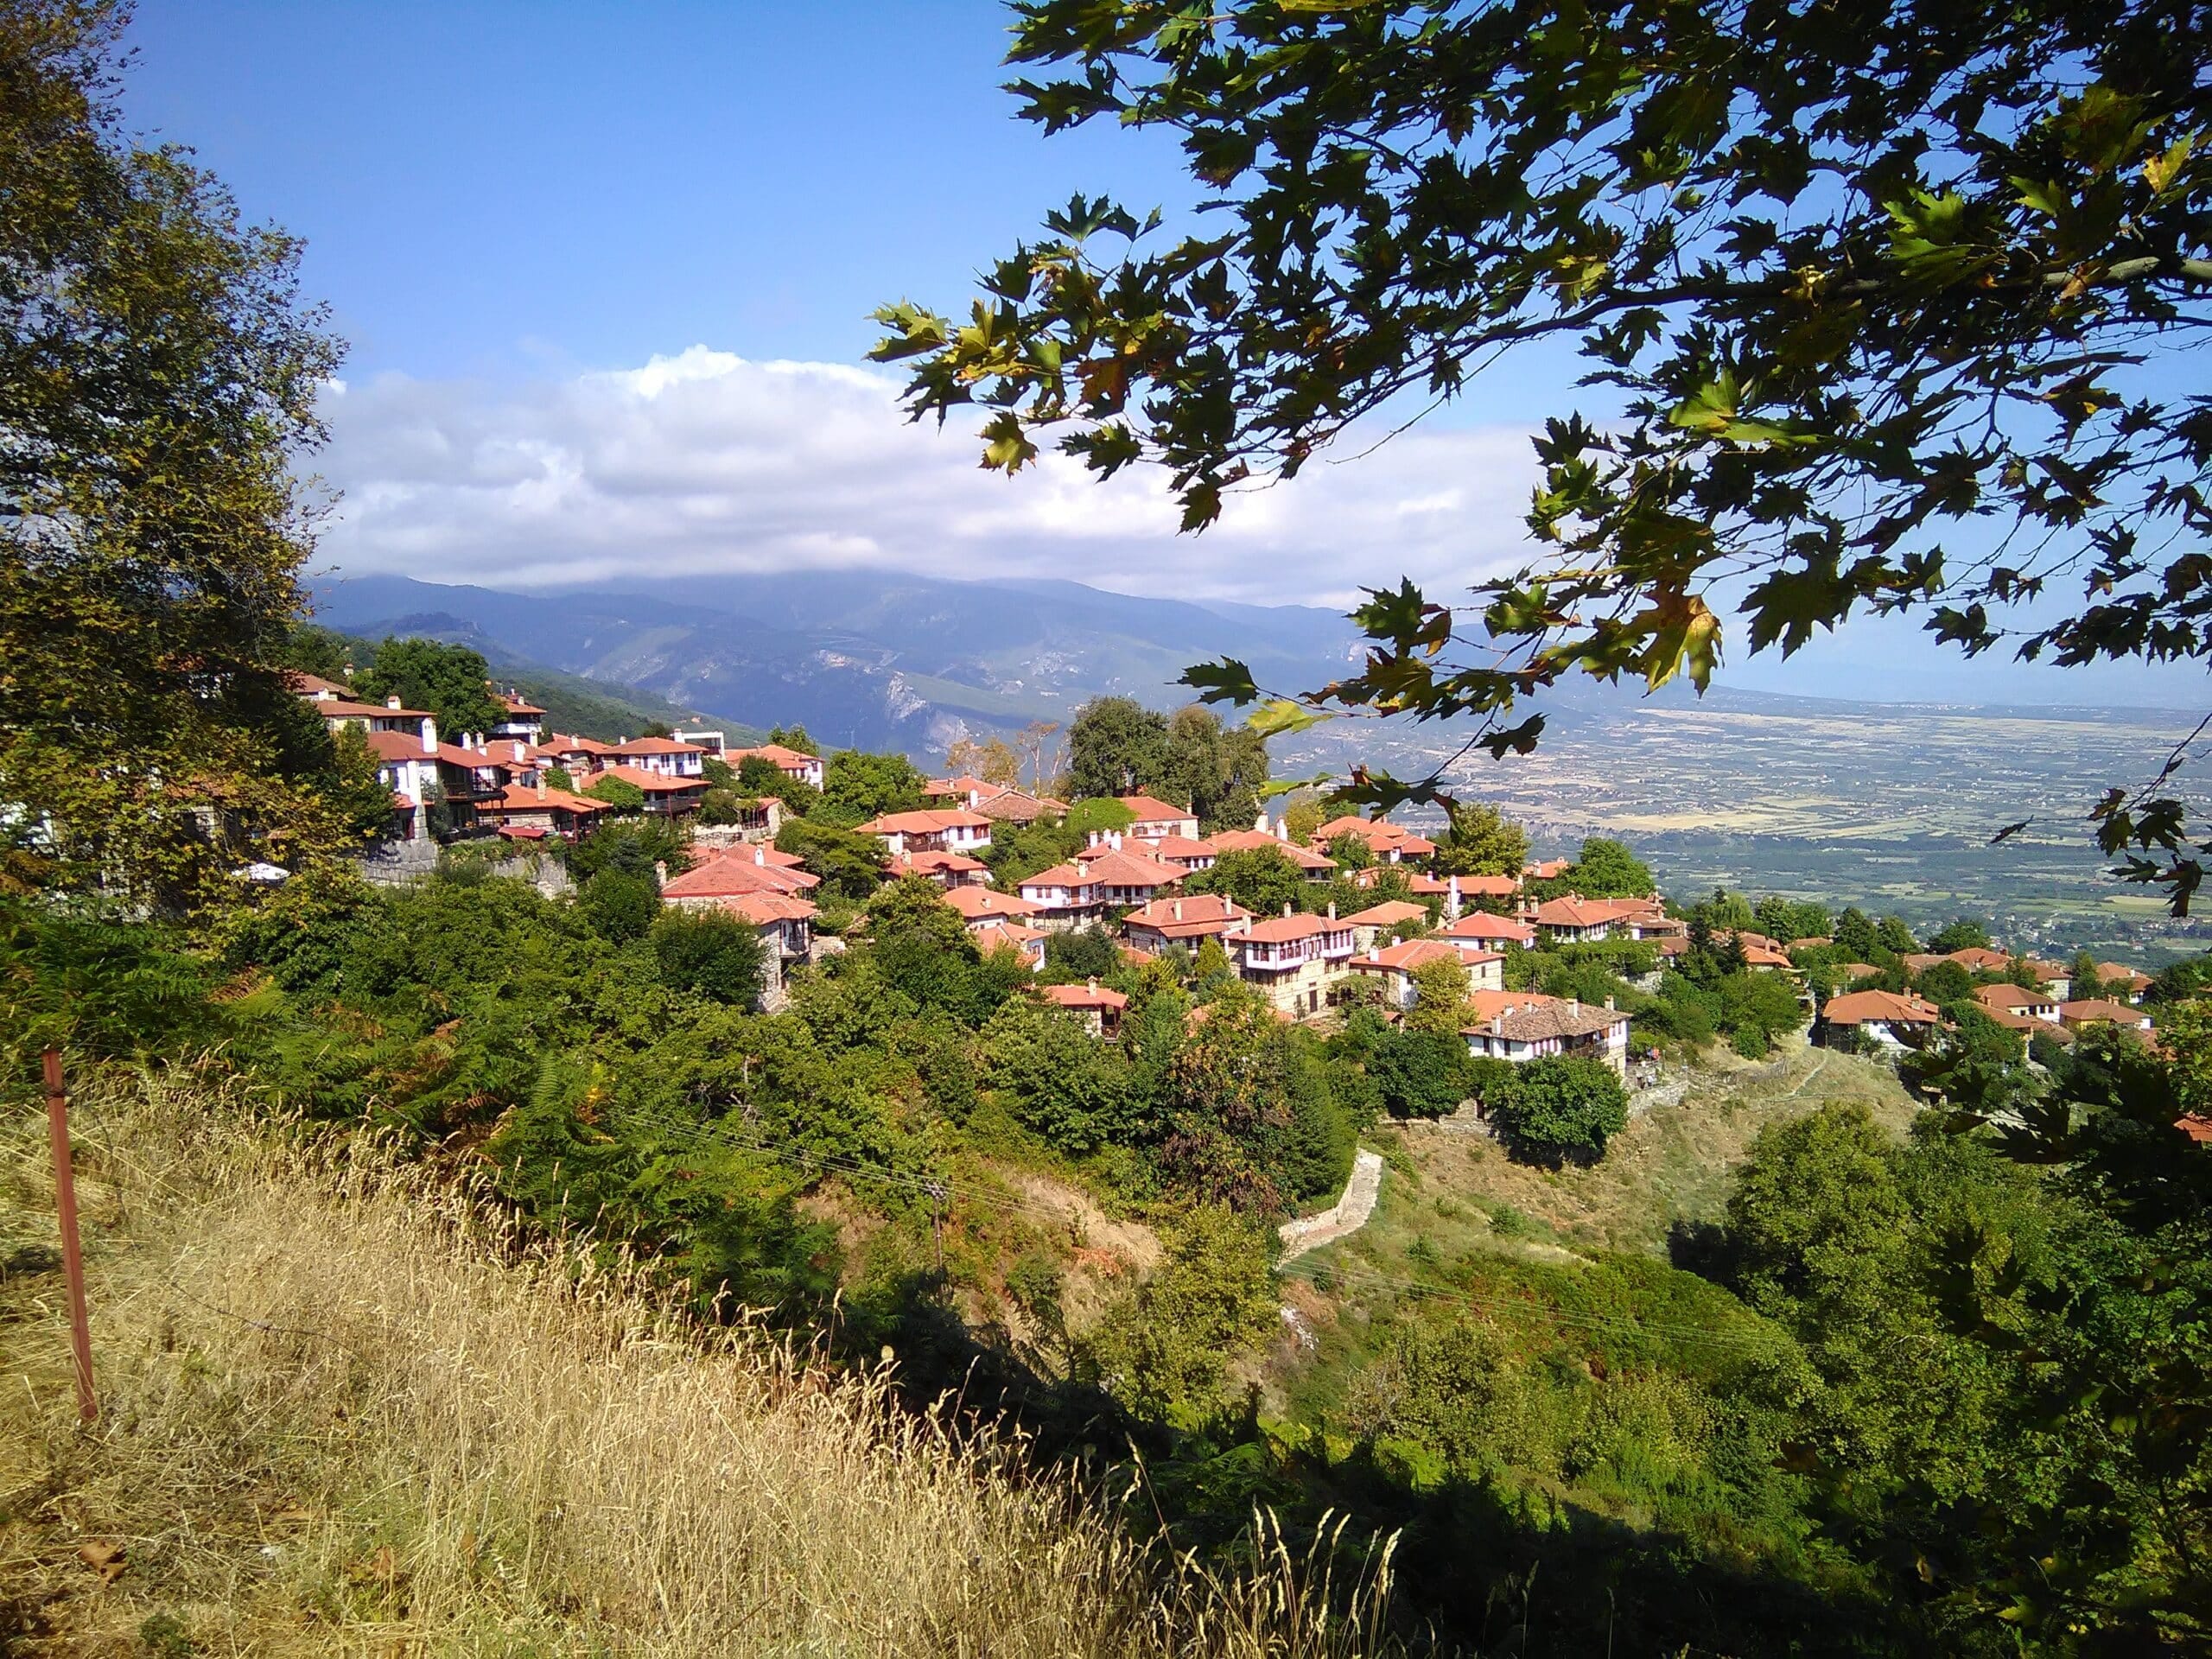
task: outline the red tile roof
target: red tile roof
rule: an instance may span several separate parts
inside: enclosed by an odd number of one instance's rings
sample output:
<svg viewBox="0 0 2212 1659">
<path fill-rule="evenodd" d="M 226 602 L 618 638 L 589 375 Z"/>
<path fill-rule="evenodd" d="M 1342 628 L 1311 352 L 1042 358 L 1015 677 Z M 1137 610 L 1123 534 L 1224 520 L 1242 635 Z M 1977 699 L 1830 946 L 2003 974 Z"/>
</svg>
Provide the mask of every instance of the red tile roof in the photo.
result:
<svg viewBox="0 0 2212 1659">
<path fill-rule="evenodd" d="M 613 753 L 626 755 L 706 754 L 707 751 L 700 746 L 660 737 L 641 737 L 627 740 L 614 747 Z"/>
<path fill-rule="evenodd" d="M 583 815 L 609 810 L 606 804 L 553 787 L 539 788 L 508 784 L 498 799 L 481 803 L 481 810 L 489 812 L 513 812 L 556 810 Z"/>
<path fill-rule="evenodd" d="M 946 890 L 943 900 L 971 923 L 984 918 L 1019 918 L 1037 914 L 1044 907 L 1016 893 L 1006 893 L 979 886 L 961 886 Z"/>
<path fill-rule="evenodd" d="M 703 793 L 706 786 L 703 778 L 675 778 L 628 765 L 616 765 L 604 767 L 598 776 L 616 778 L 630 783 L 649 794 Z"/>
<path fill-rule="evenodd" d="M 1019 790 L 1009 789 L 980 800 L 975 810 L 995 821 L 1029 823 L 1048 816 L 1064 816 L 1068 810 L 1067 804 L 1052 798 L 1029 794 Z"/>
<path fill-rule="evenodd" d="M 1340 918 L 1328 918 L 1308 912 L 1274 918 L 1255 923 L 1240 938 L 1260 944 L 1290 943 L 1322 934 L 1350 931 L 1350 924 Z"/>
<path fill-rule="evenodd" d="M 1223 932 L 1236 924 L 1250 920 L 1250 912 L 1223 895 L 1201 893 L 1171 899 L 1156 899 L 1125 916 L 1123 926 L 1155 931 L 1168 938 L 1194 938 Z"/>
<path fill-rule="evenodd" d="M 1977 999 L 1986 1009 L 2017 1009 L 2031 1007 L 2053 1007 L 2053 999 L 2046 993 L 2028 990 L 2008 983 L 1978 985 L 1974 993 Z"/>
<path fill-rule="evenodd" d="M 1620 918 L 1619 912 L 1605 901 L 1589 900 L 1571 895 L 1546 901 L 1537 906 L 1533 912 L 1535 922 L 1544 926 L 1580 928 L 1608 925 Z"/>
<path fill-rule="evenodd" d="M 1176 807 L 1144 793 L 1118 798 L 1118 804 L 1131 812 L 1135 823 L 1142 823 L 1192 819 L 1196 816 L 1187 809 Z"/>
<path fill-rule="evenodd" d="M 1556 1038 L 1588 1037 L 1630 1022 L 1627 1012 L 1532 992 L 1475 991 L 1467 999 L 1475 1022 L 1462 1029 L 1466 1034 L 1488 1033 L 1522 1042 L 1534 1042 Z"/>
<path fill-rule="evenodd" d="M 1533 943 L 1536 931 L 1526 922 L 1481 912 L 1470 912 L 1461 916 L 1442 930 L 1446 935 L 1457 938 L 1491 939 L 1508 939 L 1523 944 Z"/>
<path fill-rule="evenodd" d="M 1446 939 L 1431 938 L 1404 941 L 1351 958 L 1348 967 L 1370 972 L 1393 971 L 1407 973 L 1433 962 L 1447 961 L 1465 964 L 1466 957 L 1458 945 Z M 1477 952 L 1486 958 L 1496 953 Z"/>
<path fill-rule="evenodd" d="M 780 769 L 791 770 L 819 764 L 818 757 L 804 753 L 779 744 L 767 744 L 753 747 L 727 749 L 722 758 L 734 766 L 741 763 L 744 759 L 757 756 L 771 762 Z"/>
<path fill-rule="evenodd" d="M 2060 1006 L 2061 1019 L 2071 1024 L 2112 1023 L 2140 1028 L 2149 1018 L 2143 1009 L 2128 1004 L 2100 998 L 2066 1001 Z"/>
<path fill-rule="evenodd" d="M 1335 861 L 1258 830 L 1221 832 L 1211 837 L 1217 852 L 1265 849 L 1275 852 L 1302 870 L 1311 872 L 1336 868 Z"/>
<path fill-rule="evenodd" d="M 1821 1014 L 1824 1022 L 1835 1027 L 1869 1022 L 1934 1026 L 1941 1019 L 1936 1007 L 1917 997 L 1875 989 L 1846 993 L 1830 999 Z"/>
<path fill-rule="evenodd" d="M 1116 887 L 1152 889 L 1176 885 L 1187 877 L 1188 872 L 1181 867 L 1123 849 L 1101 848 L 1086 849 L 1076 854 L 1075 861 L 1083 870 L 1086 880 Z"/>
<path fill-rule="evenodd" d="M 1062 1007 L 1077 1011 L 1099 1010 L 1122 1010 L 1128 1007 L 1128 998 L 1123 994 L 1091 982 L 1083 985 L 1063 984 L 1039 987 L 1042 995 L 1046 1000 Z"/>
<path fill-rule="evenodd" d="M 810 920 L 817 914 L 817 908 L 811 901 L 794 894 L 765 891 L 722 897 L 716 907 L 737 915 L 760 927 L 788 920 Z"/>
<path fill-rule="evenodd" d="M 1426 906 L 1402 900 L 1385 900 L 1343 918 L 1347 924 L 1358 926 L 1389 927 L 1414 922 L 1426 921 L 1428 912 Z"/>
<path fill-rule="evenodd" d="M 1025 955 L 1034 955 L 1026 948 L 1049 937 L 1041 930 L 1014 920 L 997 920 L 985 923 L 973 930 L 971 936 L 979 952 L 987 955 L 997 949 L 1010 949 Z"/>
<path fill-rule="evenodd" d="M 1457 877 L 1458 890 L 1463 897 L 1509 897 L 1521 890 L 1522 882 L 1518 878 L 1509 875 L 1463 874 Z"/>
<path fill-rule="evenodd" d="M 993 821 L 979 814 L 961 809 L 937 810 L 929 809 L 885 814 L 857 826 L 857 833 L 881 836 L 921 836 L 942 834 L 956 829 L 990 829 Z"/>
<path fill-rule="evenodd" d="M 766 892 L 792 893 L 806 891 L 818 885 L 819 878 L 804 870 L 779 867 L 747 853 L 732 853 L 714 859 L 670 879 L 662 888 L 664 899 L 721 898 Z"/>
</svg>

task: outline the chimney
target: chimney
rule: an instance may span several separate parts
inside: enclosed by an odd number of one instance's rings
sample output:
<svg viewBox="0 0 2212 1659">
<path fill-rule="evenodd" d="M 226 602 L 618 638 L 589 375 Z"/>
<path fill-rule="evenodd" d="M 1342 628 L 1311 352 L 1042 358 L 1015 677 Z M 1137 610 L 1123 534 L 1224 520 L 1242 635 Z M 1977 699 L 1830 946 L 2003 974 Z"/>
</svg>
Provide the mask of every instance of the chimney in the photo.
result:
<svg viewBox="0 0 2212 1659">
<path fill-rule="evenodd" d="M 1087 980 L 1087 989 L 1089 993 L 1095 996 L 1098 988 L 1098 982 L 1094 976 Z"/>
<path fill-rule="evenodd" d="M 754 854 L 754 861 L 757 866 L 765 867 L 765 847 L 756 844 L 753 850 Z"/>
<path fill-rule="evenodd" d="M 1571 1014 L 1579 1015 L 1581 1010 L 1579 997 L 1570 997 L 1568 1004 Z"/>
<path fill-rule="evenodd" d="M 1610 995 L 1605 997 L 1604 1003 L 1605 1010 L 1610 1013 L 1617 1011 L 1615 1007 L 1615 999 Z"/>
<path fill-rule="evenodd" d="M 1183 918 L 1182 904 L 1180 899 L 1177 899 L 1172 902 L 1172 916 L 1174 920 L 1180 921 Z"/>
<path fill-rule="evenodd" d="M 1332 921 L 1337 918 L 1337 908 L 1335 901 L 1331 900 L 1326 908 L 1326 918 Z"/>
<path fill-rule="evenodd" d="M 656 860 L 654 867 L 657 885 L 664 885 L 668 878 L 665 861 Z"/>
<path fill-rule="evenodd" d="M 1282 907 L 1282 916 L 1286 920 L 1293 915 L 1293 906 L 1287 901 Z"/>
<path fill-rule="evenodd" d="M 1268 830 L 1268 819 L 1263 806 L 1259 811 L 1255 819 L 1254 829 L 1255 833 L 1266 834 Z"/>
<path fill-rule="evenodd" d="M 396 694 L 387 696 L 385 705 L 387 709 L 396 710 L 401 708 L 401 699 Z"/>
<path fill-rule="evenodd" d="M 425 715 L 420 721 L 420 739 L 423 752 L 426 754 L 435 753 L 437 746 L 434 718 Z M 392 702 L 397 705 L 397 698 Z"/>
<path fill-rule="evenodd" d="M 544 783 L 541 780 L 537 786 L 537 798 L 542 801 L 546 798 L 547 791 Z"/>
</svg>

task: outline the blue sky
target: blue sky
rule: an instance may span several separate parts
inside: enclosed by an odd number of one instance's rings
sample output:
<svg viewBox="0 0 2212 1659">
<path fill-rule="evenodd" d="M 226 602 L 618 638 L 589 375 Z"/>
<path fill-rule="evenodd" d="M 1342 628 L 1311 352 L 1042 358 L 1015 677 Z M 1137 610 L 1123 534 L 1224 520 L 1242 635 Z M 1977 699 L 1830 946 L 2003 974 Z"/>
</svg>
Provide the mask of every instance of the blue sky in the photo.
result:
<svg viewBox="0 0 2212 1659">
<path fill-rule="evenodd" d="M 603 4 L 141 0 L 124 107 L 132 129 L 194 147 L 255 218 L 273 219 L 308 238 L 304 279 L 352 346 L 319 471 L 343 500 L 321 550 L 324 567 L 513 586 L 716 569 L 888 563 L 944 575 L 1053 574 L 1127 591 L 1331 604 L 1406 572 L 1442 588 L 1517 563 L 1530 428 L 1572 400 L 1567 356 L 1517 359 L 1421 438 L 1247 503 L 1203 541 L 1178 537 L 1155 484 L 1134 479 L 1104 490 L 1052 469 L 1010 484 L 977 475 L 966 436 L 902 427 L 881 380 L 857 372 L 884 299 L 962 306 L 976 267 L 1002 252 L 1077 188 L 1177 212 L 1194 196 L 1160 137 L 1103 130 L 1043 139 L 1002 92 L 1005 12 L 987 0 Z M 1964 668 L 1908 626 L 1858 624 L 1795 660 L 1731 661 L 1731 683 L 1819 693 L 2183 703 L 2202 696 L 2202 673 Z"/>
</svg>

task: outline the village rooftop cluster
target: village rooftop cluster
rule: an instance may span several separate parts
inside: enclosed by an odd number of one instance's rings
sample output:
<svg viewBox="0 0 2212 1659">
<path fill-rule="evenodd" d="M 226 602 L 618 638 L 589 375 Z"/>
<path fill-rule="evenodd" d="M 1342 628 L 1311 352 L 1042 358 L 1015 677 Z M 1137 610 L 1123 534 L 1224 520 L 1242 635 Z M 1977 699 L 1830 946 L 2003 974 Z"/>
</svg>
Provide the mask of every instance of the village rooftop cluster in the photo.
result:
<svg viewBox="0 0 2212 1659">
<path fill-rule="evenodd" d="M 1217 943 L 1236 974 L 1285 1020 L 1306 1020 L 1357 1001 L 1399 1015 L 1414 1005 L 1423 965 L 1449 959 L 1466 971 L 1469 1052 L 1517 1063 L 1557 1054 L 1594 1058 L 1627 1074 L 1630 1015 L 1614 1007 L 1505 987 L 1507 954 L 1532 948 L 1620 940 L 1649 943 L 1662 964 L 1689 949 L 1689 926 L 1653 893 L 1624 897 L 1532 896 L 1529 883 L 1554 883 L 1570 868 L 1565 860 L 1535 861 L 1512 874 L 1441 876 L 1430 869 L 1436 843 L 1389 820 L 1340 816 L 1300 842 L 1262 811 L 1252 828 L 1204 836 L 1192 811 L 1142 792 L 1116 798 L 1129 820 L 1122 829 L 1092 832 L 1083 849 L 1001 890 L 982 857 L 998 827 L 1064 817 L 1072 803 L 966 774 L 928 779 L 929 808 L 881 815 L 856 827 L 881 842 L 885 875 L 923 877 L 940 888 L 982 951 L 1009 950 L 1041 974 L 1049 935 L 1103 925 L 1133 962 Z M 429 838 L 435 805 L 448 825 L 523 842 L 577 838 L 613 816 L 695 817 L 709 787 L 709 758 L 732 766 L 756 756 L 801 785 L 823 786 L 823 761 L 785 745 L 728 747 L 717 730 L 607 741 L 544 731 L 545 712 L 509 688 L 490 687 L 505 717 L 492 731 L 448 742 L 427 711 L 361 701 L 339 683 L 302 673 L 295 683 L 333 728 L 361 729 L 392 798 L 395 838 Z M 842 945 L 815 933 L 817 876 L 774 843 L 786 815 L 775 797 L 743 800 L 738 823 L 694 829 L 698 863 L 664 882 L 662 901 L 677 908 L 724 911 L 753 925 L 764 944 L 770 1007 L 780 1002 L 786 970 Z M 2150 978 L 2126 964 L 2100 963 L 2100 996 L 2075 999 L 2067 967 L 1986 947 L 1903 957 L 1908 983 L 1947 962 L 1974 978 L 1975 1002 L 2000 1027 L 2064 1043 L 2094 1024 L 2153 1032 L 2140 1001 Z M 1893 1050 L 1920 1047 L 1948 1021 L 1936 1004 L 1912 991 L 1882 988 L 1883 968 L 1856 961 L 1840 966 L 1840 989 L 1817 1007 L 1816 1034 L 1830 1044 Z M 1225 853 L 1268 849 L 1316 884 L 1344 876 L 1365 887 L 1395 870 L 1394 895 L 1340 915 L 1336 906 L 1259 916 L 1221 894 L 1183 890 Z M 1808 1007 L 1815 1005 L 1796 958 L 1834 944 L 1822 937 L 1782 941 L 1745 929 L 1725 935 L 1749 972 L 1789 975 Z M 1039 987 L 1041 995 L 1103 1035 L 1116 1031 L 1127 997 L 1094 982 Z M 1371 861 L 1347 872 L 1323 849 L 1350 836 L 1366 845 Z M 638 804 L 625 807 L 583 792 L 604 779 L 632 785 Z"/>
</svg>

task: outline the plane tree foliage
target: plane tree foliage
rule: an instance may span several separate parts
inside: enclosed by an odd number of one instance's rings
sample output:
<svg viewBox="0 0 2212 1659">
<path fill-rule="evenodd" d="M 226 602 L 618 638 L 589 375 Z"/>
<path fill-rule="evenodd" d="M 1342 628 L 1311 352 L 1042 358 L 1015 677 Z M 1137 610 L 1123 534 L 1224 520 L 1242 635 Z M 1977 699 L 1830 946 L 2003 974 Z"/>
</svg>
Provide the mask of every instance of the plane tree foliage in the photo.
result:
<svg viewBox="0 0 2212 1659">
<path fill-rule="evenodd" d="M 315 401 L 340 356 L 323 313 L 296 293 L 297 242 L 276 229 L 246 226 L 221 183 L 174 147 L 146 147 L 126 136 L 116 105 L 121 6 L 23 0 L 0 10 L 0 795 L 16 807 L 0 836 L 0 879 L 11 887 L 101 887 L 170 912 L 196 912 L 226 890 L 232 869 L 251 858 L 292 865 L 351 839 L 333 743 L 300 723 L 279 658 L 301 597 L 296 576 L 309 543 L 315 506 L 291 464 L 324 438 Z"/>
<path fill-rule="evenodd" d="M 1051 441 L 1103 478 L 1141 461 L 1166 468 L 1189 531 L 1215 524 L 1233 493 L 1294 478 L 1351 433 L 1364 442 L 1452 401 L 1518 345 L 1556 340 L 1586 359 L 1592 407 L 1548 420 L 1527 520 L 1536 556 L 1457 606 L 1405 580 L 1354 612 L 1369 648 L 1359 670 L 1324 688 L 1262 688 L 1234 660 L 1193 669 L 1190 682 L 1283 726 L 1344 711 L 1474 717 L 1491 751 L 1527 750 L 1542 729 L 1522 701 L 1572 673 L 1704 685 L 1723 654 L 1722 613 L 1740 604 L 1745 646 L 1792 652 L 1859 610 L 1916 613 L 1939 641 L 2063 664 L 2212 658 L 2212 404 L 2172 362 L 2212 323 L 2212 20 L 2202 0 L 2028 0 L 2012 6 L 1853 3 L 1816 7 L 1634 0 L 1596 9 L 1541 0 L 1251 1 L 1198 8 L 1158 0 L 1021 0 L 1011 54 L 1022 114 L 1052 132 L 1101 121 L 1174 133 L 1209 210 L 1180 237 L 1108 200 L 1077 197 L 994 266 L 964 319 L 906 302 L 883 307 L 879 359 L 906 364 L 916 418 L 981 408 L 984 464 L 1017 471 Z M 2203 872 L 2168 770 L 2116 785 L 2094 810 L 2101 845 L 2184 912 Z M 1344 798 L 1379 804 L 1445 798 L 1441 781 L 1355 772 Z"/>
</svg>

